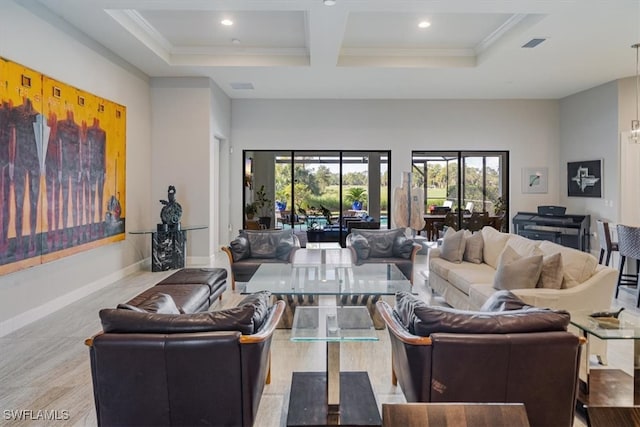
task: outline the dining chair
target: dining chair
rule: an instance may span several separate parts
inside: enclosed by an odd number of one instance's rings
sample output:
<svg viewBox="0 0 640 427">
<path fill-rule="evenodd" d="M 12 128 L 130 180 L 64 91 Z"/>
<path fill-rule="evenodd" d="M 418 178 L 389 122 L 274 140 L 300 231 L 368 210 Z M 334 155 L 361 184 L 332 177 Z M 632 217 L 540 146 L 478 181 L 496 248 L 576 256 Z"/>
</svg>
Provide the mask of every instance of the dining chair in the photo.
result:
<svg viewBox="0 0 640 427">
<path fill-rule="evenodd" d="M 599 261 L 601 265 L 606 254 L 606 260 L 604 265 L 609 266 L 611 255 L 613 251 L 618 252 L 618 242 L 612 242 L 609 224 L 609 222 L 597 220 L 597 230 L 599 241 L 600 248 Z"/>
<path fill-rule="evenodd" d="M 636 290 L 636 306 L 640 308 L 640 293 L 637 292 L 638 288 L 638 272 L 640 272 L 640 227 L 635 227 L 618 224 L 617 228 L 619 252 L 620 256 L 618 281 L 617 283 L 615 297 L 617 298 L 621 286 L 629 290 Z M 635 273 L 624 273 L 624 269 L 627 257 L 636 261 L 636 269 Z"/>
<path fill-rule="evenodd" d="M 484 226 L 488 224 L 488 212 L 473 212 L 470 217 L 466 218 L 465 217 L 466 227 L 469 231 L 474 232 L 480 231 Z"/>
</svg>

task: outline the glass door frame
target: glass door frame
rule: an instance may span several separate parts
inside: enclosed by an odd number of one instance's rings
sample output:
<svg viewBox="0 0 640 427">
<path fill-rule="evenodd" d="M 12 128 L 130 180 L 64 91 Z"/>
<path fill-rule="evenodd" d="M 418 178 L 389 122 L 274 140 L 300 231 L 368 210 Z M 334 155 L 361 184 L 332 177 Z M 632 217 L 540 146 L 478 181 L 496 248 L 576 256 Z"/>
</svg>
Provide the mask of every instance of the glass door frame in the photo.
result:
<svg viewBox="0 0 640 427">
<path fill-rule="evenodd" d="M 342 224 L 343 213 L 352 206 L 346 206 L 344 199 L 344 158 L 356 153 L 363 155 L 367 155 L 371 153 L 380 153 L 380 158 L 386 158 L 387 176 L 386 188 L 387 206 L 387 222 L 386 227 L 389 227 L 391 223 L 391 150 L 280 150 L 276 149 L 270 150 L 263 149 L 253 150 L 245 149 L 242 154 L 243 194 L 242 201 L 243 211 L 243 228 L 246 228 L 246 219 L 244 208 L 248 202 L 247 188 L 253 192 L 253 186 L 260 184 L 254 182 L 253 169 L 255 165 L 255 159 L 251 156 L 255 156 L 255 153 L 266 152 L 274 153 L 274 156 L 282 156 L 288 158 L 291 171 L 289 184 L 291 187 L 291 197 L 287 200 L 287 204 L 291 207 L 288 225 L 294 228 L 295 222 L 295 214 L 297 216 L 295 183 L 296 181 L 296 158 L 307 155 L 313 154 L 319 156 L 324 156 L 337 157 L 340 178 L 338 191 L 339 205 L 339 224 Z M 343 242 L 346 237 L 346 233 L 342 226 L 339 226 L 339 241 Z M 380 197 L 384 196 L 381 191 Z M 277 218 L 273 218 L 277 223 Z"/>
<path fill-rule="evenodd" d="M 458 224 L 462 224 L 464 209 L 465 165 L 465 158 L 476 157 L 483 157 L 482 166 L 482 211 L 484 211 L 488 201 L 486 191 L 487 182 L 486 171 L 486 157 L 497 157 L 500 159 L 499 172 L 499 184 L 502 188 L 501 195 L 503 199 L 508 201 L 509 189 L 510 164 L 509 159 L 510 154 L 508 150 L 472 150 L 467 151 L 457 150 L 413 150 L 411 159 L 412 167 L 422 173 L 422 169 L 418 169 L 414 160 L 418 155 L 426 157 L 433 156 L 443 156 L 443 161 L 447 162 L 447 190 L 445 195 L 448 199 L 449 179 L 449 174 L 448 165 L 451 160 L 457 162 L 456 192 L 454 206 L 457 204 Z M 423 184 L 424 192 L 425 205 L 428 199 L 427 178 L 425 175 Z M 509 225 L 507 220 L 503 226 L 505 231 L 509 232 Z M 507 202 L 505 218 L 509 218 L 509 205 Z M 425 212 L 429 211 L 428 206 L 425 206 Z"/>
</svg>

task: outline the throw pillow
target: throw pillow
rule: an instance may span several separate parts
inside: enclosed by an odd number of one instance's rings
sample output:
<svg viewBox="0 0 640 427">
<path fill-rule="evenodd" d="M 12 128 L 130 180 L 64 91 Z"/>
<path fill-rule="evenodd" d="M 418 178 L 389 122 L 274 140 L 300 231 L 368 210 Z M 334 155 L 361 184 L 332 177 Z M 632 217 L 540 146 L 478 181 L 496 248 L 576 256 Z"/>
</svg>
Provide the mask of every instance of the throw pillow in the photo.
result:
<svg viewBox="0 0 640 427">
<path fill-rule="evenodd" d="M 538 288 L 556 289 L 561 289 L 563 281 L 564 275 L 562 260 L 562 257 L 560 253 L 556 253 L 551 255 L 543 257 L 543 261 L 541 273 L 537 285 Z"/>
<path fill-rule="evenodd" d="M 483 262 L 496 269 L 498 264 L 498 259 L 506 244 L 511 234 L 500 232 L 494 228 L 486 225 L 481 231 L 484 243 L 483 250 Z"/>
<path fill-rule="evenodd" d="M 536 255 L 528 257 L 521 257 L 511 246 L 506 246 L 502 253 L 498 262 L 498 267 L 494 279 L 493 287 L 499 290 L 504 289 L 508 290 L 515 289 L 520 289 L 535 288 L 539 278 L 542 267 L 543 255 Z"/>
<path fill-rule="evenodd" d="M 350 239 L 351 243 L 351 247 L 355 250 L 356 256 L 356 264 L 360 260 L 364 260 L 369 258 L 370 254 L 370 248 L 368 240 L 362 235 L 355 234 Z"/>
<path fill-rule="evenodd" d="M 234 262 L 247 258 L 251 257 L 251 252 L 248 239 L 243 236 L 239 236 L 231 242 L 230 246 Z"/>
<path fill-rule="evenodd" d="M 463 260 L 466 261 L 477 264 L 481 264 L 483 261 L 483 253 L 484 241 L 481 233 L 475 233 L 465 232 L 465 247 L 463 256 Z"/>
<path fill-rule="evenodd" d="M 409 259 L 413 250 L 414 245 L 413 240 L 409 239 L 403 235 L 398 235 L 394 240 L 392 252 L 394 257 L 404 258 L 405 259 Z"/>
<path fill-rule="evenodd" d="M 485 302 L 480 309 L 480 311 L 487 312 L 493 312 L 515 310 L 522 309 L 529 306 L 509 290 L 501 290 L 493 293 Z"/>
<path fill-rule="evenodd" d="M 455 231 L 451 228 L 448 228 L 444 235 L 442 245 L 440 249 L 441 250 L 440 257 L 448 261 L 456 263 L 462 263 L 465 247 L 465 241 L 464 230 Z"/>
<path fill-rule="evenodd" d="M 254 332 L 257 332 L 263 324 L 271 306 L 270 303 L 270 299 L 271 293 L 268 291 L 261 291 L 246 296 L 237 306 L 240 307 L 246 305 L 252 305 L 255 310 L 253 318 L 254 324 Z"/>
<path fill-rule="evenodd" d="M 153 294 L 135 306 L 130 304 L 118 304 L 117 308 L 131 310 L 136 312 L 164 314 L 180 314 L 182 312 L 176 305 L 172 297 L 167 294 L 158 292 Z"/>
</svg>

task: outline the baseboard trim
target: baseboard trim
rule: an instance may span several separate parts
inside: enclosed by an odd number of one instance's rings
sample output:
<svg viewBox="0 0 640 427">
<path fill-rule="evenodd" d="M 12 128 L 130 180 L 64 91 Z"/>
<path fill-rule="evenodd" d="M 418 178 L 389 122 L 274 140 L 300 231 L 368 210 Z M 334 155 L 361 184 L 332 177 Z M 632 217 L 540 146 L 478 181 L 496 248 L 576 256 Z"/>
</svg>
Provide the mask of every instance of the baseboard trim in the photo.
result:
<svg viewBox="0 0 640 427">
<path fill-rule="evenodd" d="M 63 295 L 37 307 L 33 308 L 0 323 L 0 337 L 7 335 L 56 311 L 97 291 L 133 273 L 142 269 L 149 263 L 149 259 L 145 259 L 112 273 L 82 287 Z"/>
</svg>

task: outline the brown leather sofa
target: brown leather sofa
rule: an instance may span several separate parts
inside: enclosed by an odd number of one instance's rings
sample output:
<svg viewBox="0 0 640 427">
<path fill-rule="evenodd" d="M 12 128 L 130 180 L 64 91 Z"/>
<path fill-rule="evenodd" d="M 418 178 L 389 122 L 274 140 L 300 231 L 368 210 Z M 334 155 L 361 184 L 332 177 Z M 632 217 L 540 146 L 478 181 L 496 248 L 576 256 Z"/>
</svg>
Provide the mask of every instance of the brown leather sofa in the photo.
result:
<svg viewBox="0 0 640 427">
<path fill-rule="evenodd" d="M 269 382 L 270 368 L 270 349 L 273 332 L 284 310 L 284 302 L 278 302 L 272 306 L 265 305 L 270 298 L 268 294 L 249 295 L 239 306 L 226 310 L 185 314 L 162 314 L 120 309 L 107 309 L 100 312 L 104 331 L 85 341 L 90 348 L 90 359 L 97 419 L 99 426 L 166 425 L 190 425 L 251 426 L 254 422 L 265 383 Z"/>
<path fill-rule="evenodd" d="M 300 241 L 292 230 L 240 230 L 239 235 L 228 245 L 220 249 L 227 254 L 232 272 L 231 279 L 232 289 L 235 290 L 235 282 L 248 282 L 260 266 L 264 263 L 287 263 L 292 261 L 295 252 L 300 246 Z"/>
<path fill-rule="evenodd" d="M 405 229 L 400 228 L 396 229 L 382 229 L 378 230 L 353 228 L 346 239 L 346 246 L 351 249 L 356 264 L 371 263 L 394 263 L 401 271 L 408 280 L 412 283 L 413 267 L 416 254 L 422 249 L 422 246 L 405 237 Z"/>
<path fill-rule="evenodd" d="M 391 339 L 394 384 L 399 382 L 407 402 L 467 402 L 524 403 L 531 427 L 573 426 L 581 348 L 581 339 L 565 330 L 570 320 L 567 312 L 525 307 L 520 309 L 496 312 L 468 312 L 438 307 L 430 307 L 410 294 L 398 294 L 395 309 L 384 301 L 377 302 L 377 307 L 388 328 Z"/>
</svg>

